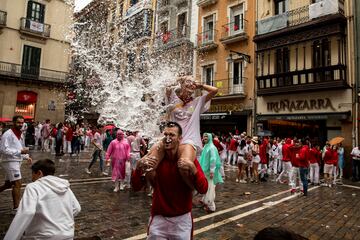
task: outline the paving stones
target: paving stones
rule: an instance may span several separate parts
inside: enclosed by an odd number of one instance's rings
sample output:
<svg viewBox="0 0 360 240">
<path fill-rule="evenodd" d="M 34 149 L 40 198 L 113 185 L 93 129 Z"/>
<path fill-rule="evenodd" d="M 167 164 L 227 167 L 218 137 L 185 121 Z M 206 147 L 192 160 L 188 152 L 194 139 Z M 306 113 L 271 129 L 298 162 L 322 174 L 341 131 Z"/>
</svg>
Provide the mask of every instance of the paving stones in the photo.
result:
<svg viewBox="0 0 360 240">
<path fill-rule="evenodd" d="M 309 197 L 296 197 L 276 205 L 267 206 L 262 203 L 274 203 L 282 198 L 290 196 L 289 192 L 218 215 L 199 221 L 195 221 L 195 230 L 209 226 L 260 207 L 267 207 L 260 211 L 196 235 L 194 239 L 253 239 L 257 232 L 268 226 L 282 226 L 290 229 L 312 240 L 323 239 L 360 239 L 360 202 L 357 198 L 360 194 L 360 189 L 355 189 L 342 186 L 336 186 L 332 188 L 321 187 L 309 192 Z M 80 240 L 91 239 L 123 239 L 145 233 L 149 217 L 151 200 L 144 191 L 135 193 L 128 190 L 123 192 L 112 193 L 113 183 L 107 178 L 103 178 L 100 174 L 98 163 L 93 166 L 91 175 L 86 174 L 84 168 L 89 164 L 91 152 L 82 153 L 79 159 L 75 159 L 68 156 L 59 159 L 49 153 L 33 152 L 32 156 L 35 160 L 48 157 L 55 160 L 57 168 L 56 175 L 67 174 L 66 178 L 73 182 L 72 188 L 82 207 L 81 213 L 76 217 L 75 232 L 75 237 Z M 225 184 L 217 188 L 216 204 L 217 212 L 236 206 L 261 199 L 288 189 L 288 185 L 281 185 L 270 181 L 259 184 L 240 184 L 235 182 L 235 170 L 226 171 L 227 177 Z M 10 190 L 0 193 L 0 240 L 4 235 L 13 217 L 10 213 L 12 203 Z M 29 182 L 32 174 L 25 162 L 22 166 L 22 173 L 24 177 L 24 182 Z M 208 215 L 200 208 L 193 208 L 193 216 L 195 218 Z M 4 174 L 0 168 L 0 181 L 4 180 Z M 96 183 L 91 183 L 90 179 L 100 180 Z M 243 194 L 250 191 L 250 195 Z"/>
</svg>

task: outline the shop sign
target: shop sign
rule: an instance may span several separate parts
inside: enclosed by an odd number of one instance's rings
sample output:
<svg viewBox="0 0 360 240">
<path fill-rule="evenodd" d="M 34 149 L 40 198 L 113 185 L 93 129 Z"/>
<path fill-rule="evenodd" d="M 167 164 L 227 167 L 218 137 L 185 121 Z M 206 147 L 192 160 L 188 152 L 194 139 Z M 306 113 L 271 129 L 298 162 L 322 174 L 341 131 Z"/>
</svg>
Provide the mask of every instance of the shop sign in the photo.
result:
<svg viewBox="0 0 360 240">
<path fill-rule="evenodd" d="M 204 114 L 203 114 L 200 116 L 201 120 L 222 120 L 226 118 L 226 114 L 222 115 L 214 115 L 208 114 L 210 115 Z"/>
<path fill-rule="evenodd" d="M 268 102 L 267 105 L 267 110 L 271 112 L 275 112 L 277 113 L 283 111 L 293 112 L 293 111 L 314 110 L 321 110 L 330 109 L 334 111 L 335 111 L 335 109 L 332 104 L 331 100 L 328 98 L 323 98 L 325 99 L 321 99 L 299 100 L 282 100 L 275 102 Z"/>
<path fill-rule="evenodd" d="M 207 112 L 240 112 L 244 110 L 244 105 L 241 103 L 237 103 L 239 104 L 233 103 L 235 104 L 220 104 L 212 105 L 210 106 L 210 110 Z"/>
<path fill-rule="evenodd" d="M 126 12 L 124 19 L 128 18 L 138 13 L 145 8 L 151 8 L 152 6 L 152 0 L 140 0 L 140 1 L 128 9 Z"/>
</svg>

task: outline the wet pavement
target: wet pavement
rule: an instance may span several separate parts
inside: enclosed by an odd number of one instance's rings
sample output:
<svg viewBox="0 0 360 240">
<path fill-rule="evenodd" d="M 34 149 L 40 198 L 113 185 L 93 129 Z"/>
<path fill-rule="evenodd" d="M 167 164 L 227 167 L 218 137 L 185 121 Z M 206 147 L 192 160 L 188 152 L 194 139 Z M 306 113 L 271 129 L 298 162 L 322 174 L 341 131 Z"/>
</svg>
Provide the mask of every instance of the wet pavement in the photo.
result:
<svg viewBox="0 0 360 240">
<path fill-rule="evenodd" d="M 226 168 L 227 177 L 224 185 L 217 187 L 216 205 L 217 209 L 215 213 L 208 214 L 201 208 L 193 208 L 194 239 L 252 239 L 259 230 L 269 226 L 283 226 L 311 239 L 360 239 L 360 184 L 344 181 L 345 185 L 337 185 L 333 188 L 319 187 L 312 187 L 307 198 L 296 195 L 290 195 L 287 185 L 276 184 L 272 181 L 259 184 L 241 184 L 235 182 L 235 168 Z M 86 174 L 84 170 L 88 165 L 91 157 L 91 151 L 81 153 L 80 157 L 71 156 L 55 157 L 51 153 L 31 152 L 32 159 L 49 158 L 55 160 L 57 168 L 56 175 L 70 180 L 72 189 L 81 204 L 82 211 L 76 218 L 76 239 L 85 239 L 97 236 L 101 239 L 142 239 L 146 236 L 146 232 L 151 203 L 151 199 L 145 191 L 135 193 L 129 190 L 123 192 L 113 193 L 113 185 L 109 177 L 101 176 L 98 163 L 93 166 L 91 175 Z M 11 213 L 12 203 L 10 190 L 0 193 L 0 238 L 3 237 L 13 217 Z M 22 166 L 23 181 L 30 182 L 31 172 L 28 165 L 24 162 Z M 4 181 L 4 174 L 0 168 L 0 181 Z"/>
</svg>

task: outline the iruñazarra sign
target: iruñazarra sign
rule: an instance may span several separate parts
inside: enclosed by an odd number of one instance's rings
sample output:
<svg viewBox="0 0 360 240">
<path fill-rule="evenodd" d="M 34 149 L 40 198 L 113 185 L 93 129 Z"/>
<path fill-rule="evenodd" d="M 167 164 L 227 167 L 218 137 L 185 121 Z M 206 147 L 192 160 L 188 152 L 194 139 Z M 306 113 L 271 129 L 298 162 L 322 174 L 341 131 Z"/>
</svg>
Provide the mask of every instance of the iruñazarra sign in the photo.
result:
<svg viewBox="0 0 360 240">
<path fill-rule="evenodd" d="M 321 99 L 299 100 L 281 100 L 277 102 L 268 102 L 267 105 L 267 110 L 273 112 L 287 111 L 289 112 L 307 110 L 313 110 L 330 109 L 335 111 L 335 109 L 332 104 L 331 100 L 328 98 L 324 98 L 326 99 Z"/>
</svg>

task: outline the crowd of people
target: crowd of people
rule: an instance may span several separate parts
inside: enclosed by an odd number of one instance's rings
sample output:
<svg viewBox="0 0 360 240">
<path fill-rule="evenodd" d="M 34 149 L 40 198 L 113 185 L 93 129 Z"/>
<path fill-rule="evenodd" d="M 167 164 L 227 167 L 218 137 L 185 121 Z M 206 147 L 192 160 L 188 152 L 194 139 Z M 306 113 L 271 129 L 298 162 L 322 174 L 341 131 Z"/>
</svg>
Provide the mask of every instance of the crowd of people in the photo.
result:
<svg viewBox="0 0 360 240">
<path fill-rule="evenodd" d="M 85 173 L 91 174 L 92 167 L 99 158 L 100 173 L 105 176 L 111 173 L 111 177 L 114 184 L 114 192 L 122 191 L 127 187 L 137 191 L 149 183 L 153 189 L 153 199 L 148 229 L 148 239 L 193 239 L 193 226 L 191 214 L 193 199 L 197 197 L 207 212 L 215 212 L 216 186 L 226 181 L 225 168 L 237 169 L 236 182 L 258 184 L 272 179 L 281 184 L 289 184 L 291 193 L 295 193 L 299 188 L 301 194 L 307 197 L 308 183 L 308 173 L 312 185 L 320 184 L 320 173 L 324 174 L 323 186 L 331 187 L 337 183 L 337 177 L 342 178 L 344 166 L 344 150 L 340 142 L 336 144 L 327 143 L 322 149 L 308 139 L 259 137 L 237 132 L 219 136 L 206 132 L 200 135 L 200 114 L 208 109 L 210 99 L 216 95 L 218 88 L 196 83 L 188 76 L 179 78 L 180 88 L 170 89 L 167 93 L 166 103 L 168 107 L 169 120 L 163 127 L 163 138 L 150 147 L 148 142 L 137 132 L 124 131 L 113 126 L 93 126 L 82 124 L 73 125 L 68 123 L 52 124 L 49 119 L 41 123 L 26 124 L 22 116 L 13 117 L 13 127 L 5 132 L 1 130 L 0 152 L 2 156 L 1 164 L 5 172 L 5 183 L 0 188 L 0 192 L 8 188 L 12 188 L 15 217 L 10 227 L 5 239 L 19 239 L 24 234 L 35 239 L 39 236 L 62 236 L 61 239 L 71 239 L 74 235 L 74 216 L 80 211 L 81 207 L 69 187 L 68 181 L 54 177 L 55 167 L 54 162 L 48 159 L 36 161 L 32 166 L 33 179 L 34 183 L 27 185 L 23 198 L 20 203 L 21 172 L 20 167 L 22 161 L 27 159 L 30 165 L 33 161 L 29 156 L 29 147 L 38 148 L 45 152 L 52 152 L 59 156 L 66 154 L 78 156 L 81 150 L 92 149 L 92 157 Z M 353 179 L 358 182 L 360 171 L 360 150 L 358 146 L 350 152 L 353 159 Z M 53 211 L 46 199 L 52 198 L 59 202 L 57 213 Z M 54 228 L 48 223 L 61 222 L 61 228 Z M 194 97 L 194 90 L 204 91 L 202 95 Z M 62 219 L 56 219 L 58 213 L 64 213 Z M 21 226 L 21 219 L 27 219 Z M 54 193 L 49 193 L 48 189 L 52 189 Z"/>
</svg>

